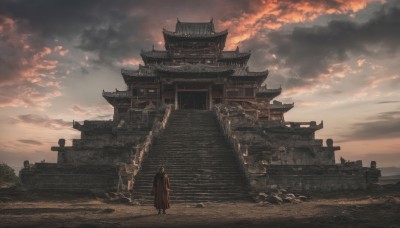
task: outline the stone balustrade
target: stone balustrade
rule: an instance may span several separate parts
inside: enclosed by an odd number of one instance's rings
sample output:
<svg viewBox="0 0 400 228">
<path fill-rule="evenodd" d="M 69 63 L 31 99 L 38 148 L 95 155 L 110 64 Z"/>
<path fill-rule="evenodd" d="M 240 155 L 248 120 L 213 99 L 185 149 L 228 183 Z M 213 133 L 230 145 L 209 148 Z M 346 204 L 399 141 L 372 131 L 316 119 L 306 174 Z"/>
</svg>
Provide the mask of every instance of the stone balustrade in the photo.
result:
<svg viewBox="0 0 400 228">
<path fill-rule="evenodd" d="M 133 185 L 135 176 L 137 175 L 141 168 L 141 165 L 146 155 L 150 150 L 153 142 L 155 138 L 161 134 L 165 128 L 167 124 L 173 108 L 173 105 L 169 105 L 165 107 L 165 113 L 162 118 L 162 121 L 155 121 L 151 130 L 146 137 L 143 143 L 135 146 L 132 150 L 133 157 L 131 163 L 121 163 L 120 168 L 119 177 L 120 175 L 118 186 L 118 191 L 132 190 Z M 125 176 L 126 181 L 123 180 L 122 176 Z"/>
</svg>

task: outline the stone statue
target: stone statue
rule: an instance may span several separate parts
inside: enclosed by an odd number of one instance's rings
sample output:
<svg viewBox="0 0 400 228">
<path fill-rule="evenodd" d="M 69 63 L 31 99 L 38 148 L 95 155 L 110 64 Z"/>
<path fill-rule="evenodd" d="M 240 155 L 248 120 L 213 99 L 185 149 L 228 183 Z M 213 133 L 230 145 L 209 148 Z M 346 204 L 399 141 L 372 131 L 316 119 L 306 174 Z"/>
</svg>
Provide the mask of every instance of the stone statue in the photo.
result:
<svg viewBox="0 0 400 228">
<path fill-rule="evenodd" d="M 65 146 L 65 139 L 61 138 L 58 140 L 58 143 L 59 147 L 64 148 Z"/>
</svg>

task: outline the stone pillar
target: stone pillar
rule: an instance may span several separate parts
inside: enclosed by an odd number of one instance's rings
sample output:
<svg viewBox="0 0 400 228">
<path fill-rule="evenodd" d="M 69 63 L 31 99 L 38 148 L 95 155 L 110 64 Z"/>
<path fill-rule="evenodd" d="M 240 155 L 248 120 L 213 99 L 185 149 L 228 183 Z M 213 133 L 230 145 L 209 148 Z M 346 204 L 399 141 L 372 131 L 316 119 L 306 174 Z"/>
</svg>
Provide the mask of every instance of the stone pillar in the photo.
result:
<svg viewBox="0 0 400 228">
<path fill-rule="evenodd" d="M 208 89 L 208 93 L 209 105 L 209 110 L 212 110 L 213 103 L 212 98 L 212 85 L 210 84 Z"/>
<path fill-rule="evenodd" d="M 178 104 L 178 86 L 176 82 L 174 88 L 175 86 L 175 96 L 174 100 L 175 110 L 178 110 L 179 109 Z"/>
</svg>

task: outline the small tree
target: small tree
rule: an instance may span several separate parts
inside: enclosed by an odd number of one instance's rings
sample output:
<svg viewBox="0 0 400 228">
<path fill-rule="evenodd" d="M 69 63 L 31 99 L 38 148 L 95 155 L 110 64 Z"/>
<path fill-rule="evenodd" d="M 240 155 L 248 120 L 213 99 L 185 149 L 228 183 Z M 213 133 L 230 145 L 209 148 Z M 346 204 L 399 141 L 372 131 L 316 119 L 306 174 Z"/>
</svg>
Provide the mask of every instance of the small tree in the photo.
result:
<svg viewBox="0 0 400 228">
<path fill-rule="evenodd" d="M 10 166 L 5 163 L 0 163 L 0 183 L 15 183 L 19 181 L 19 179 L 17 175 L 16 175 L 14 171 Z"/>
</svg>

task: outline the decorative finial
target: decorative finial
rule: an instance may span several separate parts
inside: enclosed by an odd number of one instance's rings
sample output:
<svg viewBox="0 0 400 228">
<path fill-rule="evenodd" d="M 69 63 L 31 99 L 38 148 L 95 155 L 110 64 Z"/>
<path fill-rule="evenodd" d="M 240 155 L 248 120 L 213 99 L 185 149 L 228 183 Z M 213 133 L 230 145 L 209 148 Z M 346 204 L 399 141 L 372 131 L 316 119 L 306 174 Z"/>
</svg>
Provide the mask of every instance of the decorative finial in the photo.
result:
<svg viewBox="0 0 400 228">
<path fill-rule="evenodd" d="M 177 18 L 177 23 L 180 23 L 180 21 L 178 17 Z"/>
<path fill-rule="evenodd" d="M 154 51 L 154 44 L 152 44 L 152 51 Z"/>
<path fill-rule="evenodd" d="M 239 52 L 239 47 L 237 45 L 236 49 L 236 52 Z"/>
<path fill-rule="evenodd" d="M 210 23 L 213 23 L 213 17 L 211 17 Z"/>
</svg>

